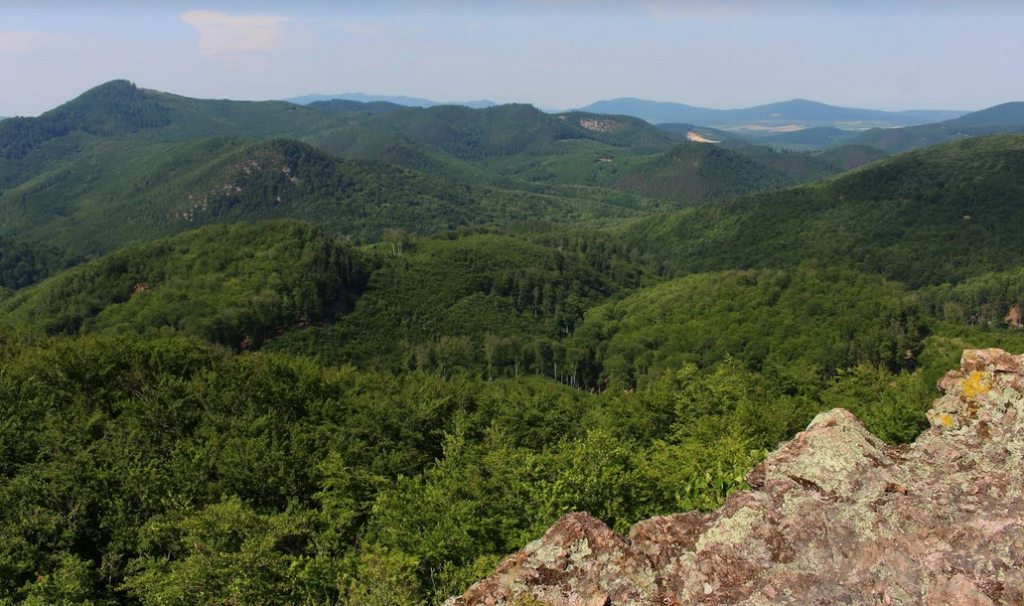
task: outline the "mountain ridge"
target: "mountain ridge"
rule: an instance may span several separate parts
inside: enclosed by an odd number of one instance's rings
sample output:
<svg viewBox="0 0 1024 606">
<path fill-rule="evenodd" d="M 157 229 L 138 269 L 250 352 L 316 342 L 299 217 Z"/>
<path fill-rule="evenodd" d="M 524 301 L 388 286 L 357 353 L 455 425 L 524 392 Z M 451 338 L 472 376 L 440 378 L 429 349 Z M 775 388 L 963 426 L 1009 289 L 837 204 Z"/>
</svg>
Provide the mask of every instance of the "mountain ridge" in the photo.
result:
<svg viewBox="0 0 1024 606">
<path fill-rule="evenodd" d="M 892 126 L 922 125 L 931 122 L 935 115 L 948 116 L 968 113 L 949 110 L 911 110 L 907 112 L 892 112 L 881 110 L 841 107 L 804 99 L 795 99 L 738 109 L 714 109 L 669 102 L 659 102 L 626 97 L 596 102 L 580 108 L 587 111 L 633 115 L 653 123 L 691 123 L 703 126 L 720 128 L 724 126 L 738 129 L 743 126 L 789 125 L 820 126 L 846 124 L 851 127 L 868 128 L 864 123 L 876 123 Z M 747 132 L 756 133 L 756 128 L 745 128 Z"/>
<path fill-rule="evenodd" d="M 888 153 L 898 153 L 960 139 L 1006 133 L 1024 132 L 1024 102 L 1009 102 L 963 115 L 954 119 L 936 123 L 901 128 L 883 129 L 872 129 L 845 141 L 846 144 L 867 145 L 880 149 Z"/>
<path fill-rule="evenodd" d="M 423 98 L 400 95 L 377 95 L 358 92 L 356 93 L 328 94 L 311 94 L 285 98 L 284 101 L 301 105 L 307 105 L 311 103 L 320 101 L 343 100 L 362 102 L 386 102 L 408 107 L 417 107 L 426 108 L 447 105 L 465 106 L 476 109 L 482 109 L 499 105 L 498 103 L 484 99 L 480 100 L 439 102 Z"/>
</svg>

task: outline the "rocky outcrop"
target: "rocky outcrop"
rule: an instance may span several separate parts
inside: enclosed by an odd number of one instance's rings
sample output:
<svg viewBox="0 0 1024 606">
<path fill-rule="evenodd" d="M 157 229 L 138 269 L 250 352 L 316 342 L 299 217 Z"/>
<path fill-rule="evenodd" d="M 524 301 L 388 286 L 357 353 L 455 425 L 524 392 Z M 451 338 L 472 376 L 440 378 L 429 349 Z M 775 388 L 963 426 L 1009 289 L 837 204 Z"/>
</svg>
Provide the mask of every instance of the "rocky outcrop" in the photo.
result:
<svg viewBox="0 0 1024 606">
<path fill-rule="evenodd" d="M 821 414 L 806 429 L 747 474 L 750 490 L 734 493 L 718 511 L 708 514 L 694 512 L 644 520 L 623 537 L 583 512 L 564 517 L 542 537 L 502 562 L 494 574 L 447 604 L 461 606 L 544 603 L 554 606 L 765 604 L 889 604 L 1024 605 L 1024 358 L 997 350 L 965 351 L 961 371 L 948 373 L 938 385 L 945 393 L 927 414 L 933 425 L 912 444 L 894 449 L 873 436 L 852 414 L 840 409 Z"/>
</svg>

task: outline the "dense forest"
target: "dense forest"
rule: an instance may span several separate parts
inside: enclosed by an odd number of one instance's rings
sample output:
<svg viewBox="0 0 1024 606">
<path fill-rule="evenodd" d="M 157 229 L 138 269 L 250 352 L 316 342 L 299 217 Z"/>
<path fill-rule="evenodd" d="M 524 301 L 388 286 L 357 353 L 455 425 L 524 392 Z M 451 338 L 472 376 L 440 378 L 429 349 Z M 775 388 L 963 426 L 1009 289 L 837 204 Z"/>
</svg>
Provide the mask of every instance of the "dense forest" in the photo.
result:
<svg viewBox="0 0 1024 606">
<path fill-rule="evenodd" d="M 753 465 L 827 409 L 846 407 L 888 444 L 908 443 L 924 429 L 936 382 L 970 346 L 1024 351 L 1024 283 L 1018 202 L 1024 198 L 1024 135 L 973 137 L 890 157 L 879 148 L 837 144 L 828 150 L 776 149 L 723 136 L 722 145 L 687 140 L 690 124 L 660 129 L 634 118 L 581 113 L 547 114 L 529 106 L 407 108 L 382 102 L 252 103 L 187 99 L 115 81 L 41 116 L 0 122 L 0 562 L 0 604 L 107 606 L 224 605 L 427 606 L 460 593 L 566 513 L 586 510 L 621 532 L 648 516 L 719 507 Z M 963 127 L 1015 129 L 1012 107 L 968 118 Z M 825 131 L 778 139 L 780 145 L 853 138 Z"/>
</svg>

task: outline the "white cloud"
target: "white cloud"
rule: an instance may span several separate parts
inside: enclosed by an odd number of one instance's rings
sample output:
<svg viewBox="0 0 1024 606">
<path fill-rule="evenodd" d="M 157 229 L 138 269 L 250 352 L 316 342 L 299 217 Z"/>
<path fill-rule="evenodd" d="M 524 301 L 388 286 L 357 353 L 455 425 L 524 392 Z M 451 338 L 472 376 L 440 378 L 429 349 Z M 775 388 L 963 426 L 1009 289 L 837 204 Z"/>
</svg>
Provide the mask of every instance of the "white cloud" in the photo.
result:
<svg viewBox="0 0 1024 606">
<path fill-rule="evenodd" d="M 26 53 L 38 50 L 45 45 L 49 36 L 41 32 L 29 31 L 0 31 L 0 54 L 5 54 Z"/>
<path fill-rule="evenodd" d="M 240 53 L 278 49 L 284 26 L 290 19 L 286 17 L 270 15 L 233 15 L 219 11 L 203 10 L 189 10 L 181 15 L 181 21 L 200 30 L 199 49 L 205 55 L 214 59 L 228 59 Z"/>
</svg>

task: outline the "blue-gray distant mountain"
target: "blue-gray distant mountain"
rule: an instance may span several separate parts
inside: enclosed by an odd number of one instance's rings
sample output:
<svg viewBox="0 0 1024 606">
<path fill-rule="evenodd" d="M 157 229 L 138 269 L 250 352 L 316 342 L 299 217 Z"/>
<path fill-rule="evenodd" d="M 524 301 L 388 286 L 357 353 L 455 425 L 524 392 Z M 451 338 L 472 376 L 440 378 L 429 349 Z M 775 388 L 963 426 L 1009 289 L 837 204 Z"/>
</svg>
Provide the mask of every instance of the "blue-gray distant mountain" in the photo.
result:
<svg viewBox="0 0 1024 606">
<path fill-rule="evenodd" d="M 914 110 L 906 112 L 895 112 L 867 109 L 840 107 L 802 99 L 798 99 L 747 108 L 724 110 L 705 108 L 676 103 L 658 102 L 632 98 L 621 98 L 593 103 L 582 109 L 590 112 L 631 115 L 653 123 L 686 123 L 723 129 L 746 131 L 750 134 L 783 132 L 788 129 L 828 126 L 852 130 L 864 130 L 874 127 L 914 126 L 959 116 L 965 113 L 951 110 Z"/>
<path fill-rule="evenodd" d="M 360 93 L 345 93 L 333 95 L 315 94 L 301 96 L 285 99 L 285 101 L 301 105 L 305 105 L 319 101 L 341 100 L 356 101 L 365 103 L 384 102 L 410 107 L 421 107 L 425 108 L 446 105 L 456 105 L 479 109 L 497 106 L 495 102 L 487 100 L 440 102 L 415 97 L 399 96 L 375 95 Z"/>
<path fill-rule="evenodd" d="M 1010 102 L 967 114 L 954 119 L 932 124 L 902 128 L 882 128 L 869 130 L 846 142 L 851 144 L 871 146 L 891 154 L 934 145 L 953 140 L 1004 133 L 1017 133 L 1024 132 L 1024 102 Z"/>
<path fill-rule="evenodd" d="M 968 113 L 960 110 L 906 110 L 898 113 L 923 120 L 929 123 L 944 121 L 955 119 Z"/>
<path fill-rule="evenodd" d="M 964 115 L 955 119 L 949 120 L 944 124 L 955 126 L 964 127 L 987 126 L 1015 126 L 1024 125 L 1024 102 L 1009 102 Z"/>
</svg>

